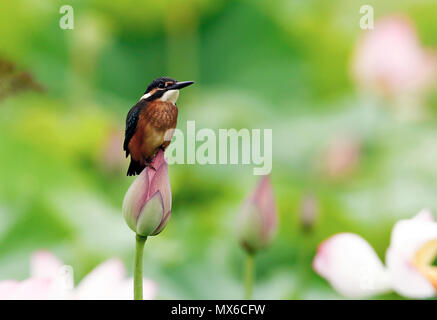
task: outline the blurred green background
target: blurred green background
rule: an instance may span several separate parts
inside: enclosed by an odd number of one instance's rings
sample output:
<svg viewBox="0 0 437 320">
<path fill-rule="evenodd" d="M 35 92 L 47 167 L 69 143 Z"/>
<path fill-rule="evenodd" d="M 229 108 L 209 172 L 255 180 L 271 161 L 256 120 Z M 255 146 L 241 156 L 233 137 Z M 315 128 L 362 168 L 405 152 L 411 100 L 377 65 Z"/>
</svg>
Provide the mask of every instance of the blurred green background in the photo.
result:
<svg viewBox="0 0 437 320">
<path fill-rule="evenodd" d="M 360 5 L 373 4 L 376 19 L 394 13 L 403 13 L 412 19 L 424 46 L 437 47 L 436 7 L 434 1 L 320 1 L 262 0 L 70 1 L 21 0 L 0 3 L 0 279 L 26 279 L 30 252 L 42 248 L 50 250 L 74 268 L 76 282 L 101 262 L 111 257 L 122 257 L 131 275 L 135 236 L 122 219 L 121 204 L 125 193 L 134 178 L 124 176 L 129 162 L 122 154 L 125 116 L 153 78 L 165 75 L 181 80 L 194 80 L 197 84 L 180 94 L 178 128 L 185 130 L 186 120 L 196 120 L 196 128 L 273 128 L 273 163 L 272 180 L 279 211 L 280 232 L 271 247 L 257 255 L 255 298 L 288 299 L 342 298 L 310 267 L 319 242 L 337 232 L 347 231 L 359 233 L 370 242 L 382 259 L 389 244 L 391 226 L 400 218 L 410 217 L 423 208 L 437 209 L 437 102 L 435 91 L 426 98 L 426 117 L 420 121 L 399 121 L 392 108 L 384 108 L 384 101 L 358 93 L 350 72 L 351 59 L 359 34 Z M 145 252 L 145 276 L 155 281 L 159 287 L 158 298 L 184 299 L 241 298 L 243 294 L 242 274 L 244 255 L 235 238 L 235 221 L 243 200 L 258 181 L 250 166 L 200 165 L 174 165 L 169 168 L 173 195 L 173 215 L 163 234 L 148 239 Z M 74 30 L 61 30 L 59 9 L 64 3 L 74 7 Z M 336 167 L 337 152 L 346 158 L 346 169 Z M 399 298 L 394 293 L 379 298 Z"/>
</svg>

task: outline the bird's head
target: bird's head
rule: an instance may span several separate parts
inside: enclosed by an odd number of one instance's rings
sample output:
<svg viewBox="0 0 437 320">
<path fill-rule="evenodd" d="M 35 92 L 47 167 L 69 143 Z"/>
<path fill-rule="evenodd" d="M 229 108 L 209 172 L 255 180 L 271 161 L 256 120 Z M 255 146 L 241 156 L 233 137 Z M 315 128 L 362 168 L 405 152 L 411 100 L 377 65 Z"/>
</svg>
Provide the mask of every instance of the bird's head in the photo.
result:
<svg viewBox="0 0 437 320">
<path fill-rule="evenodd" d="M 193 81 L 187 81 L 179 82 L 173 79 L 165 77 L 160 77 L 162 78 L 155 79 L 147 88 L 144 94 L 140 100 L 145 99 L 149 101 L 158 100 L 165 101 L 169 101 L 176 104 L 179 94 L 179 90 L 190 85 L 194 83 Z"/>
</svg>

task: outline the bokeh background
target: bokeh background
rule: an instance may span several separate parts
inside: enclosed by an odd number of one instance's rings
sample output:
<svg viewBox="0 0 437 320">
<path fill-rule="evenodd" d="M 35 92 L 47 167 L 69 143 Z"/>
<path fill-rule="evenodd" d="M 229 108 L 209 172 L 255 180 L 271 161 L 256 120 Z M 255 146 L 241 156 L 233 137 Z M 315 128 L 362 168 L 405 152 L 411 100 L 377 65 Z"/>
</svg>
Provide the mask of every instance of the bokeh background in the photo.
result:
<svg viewBox="0 0 437 320">
<path fill-rule="evenodd" d="M 273 128 L 273 163 L 272 180 L 279 211 L 279 233 L 272 246 L 256 256 L 256 283 L 254 297 L 262 299 L 321 299 L 342 298 L 310 267 L 318 244 L 332 234 L 344 231 L 356 232 L 369 241 L 382 259 L 389 244 L 391 228 L 397 219 L 411 217 L 425 206 L 437 212 L 437 97 L 434 83 L 428 78 L 411 86 L 402 83 L 403 73 L 395 74 L 397 86 L 391 87 L 388 78 L 369 87 L 355 68 L 365 31 L 359 29 L 360 7 L 365 4 L 373 5 L 376 25 L 388 17 L 402 20 L 416 32 L 418 45 L 430 54 L 437 45 L 437 8 L 433 0 L 339 1 L 244 0 L 102 1 L 57 1 L 19 0 L 0 4 L 0 279 L 25 279 L 28 275 L 30 253 L 38 249 L 48 249 L 74 268 L 76 284 L 98 264 L 112 257 L 120 257 L 131 271 L 133 263 L 134 236 L 121 217 L 121 202 L 133 178 L 125 176 L 128 163 L 122 152 L 125 116 L 153 78 L 165 75 L 181 80 L 194 80 L 197 84 L 181 93 L 178 128 L 185 130 L 186 120 L 196 120 L 196 128 Z M 147 241 L 144 260 L 144 275 L 157 283 L 159 298 L 202 299 L 241 298 L 244 254 L 236 241 L 235 221 L 243 200 L 260 178 L 252 175 L 252 166 L 196 165 L 174 165 L 169 168 L 173 194 L 173 216 L 163 233 Z M 74 30 L 61 30 L 59 8 L 66 3 L 74 8 Z M 401 298 L 393 293 L 378 298 Z M 414 71 L 407 78 L 420 77 Z"/>
</svg>

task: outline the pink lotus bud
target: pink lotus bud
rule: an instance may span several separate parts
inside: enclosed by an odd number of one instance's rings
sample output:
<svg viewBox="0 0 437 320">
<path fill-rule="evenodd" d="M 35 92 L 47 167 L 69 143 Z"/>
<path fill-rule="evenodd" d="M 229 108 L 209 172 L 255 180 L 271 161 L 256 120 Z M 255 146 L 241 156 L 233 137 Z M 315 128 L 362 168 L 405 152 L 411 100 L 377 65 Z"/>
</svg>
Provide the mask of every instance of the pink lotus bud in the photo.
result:
<svg viewBox="0 0 437 320">
<path fill-rule="evenodd" d="M 250 253 L 254 253 L 258 250 L 267 247 L 272 240 L 276 232 L 277 226 L 277 215 L 275 202 L 272 188 L 269 177 L 265 176 L 261 180 L 252 195 L 248 198 L 243 207 L 240 216 L 238 230 L 239 240 L 244 249 Z"/>
<path fill-rule="evenodd" d="M 352 71 L 358 83 L 365 89 L 390 97 L 411 94 L 422 91 L 430 86 L 435 79 L 437 72 L 437 65 L 436 54 L 422 47 L 414 26 L 408 18 L 397 15 L 385 17 L 376 23 L 374 30 L 366 31 L 358 41 L 352 67 Z"/>
<path fill-rule="evenodd" d="M 123 143 L 124 136 L 122 134 L 123 130 L 119 128 L 111 128 L 104 138 L 102 145 L 104 147 L 100 150 L 99 157 L 99 163 L 104 172 L 110 174 L 124 174 L 126 160 L 125 156 L 120 147 Z"/>
<path fill-rule="evenodd" d="M 126 194 L 123 203 L 122 212 L 128 226 L 139 235 L 144 236 L 157 235 L 162 231 L 169 219 L 171 214 L 171 202 L 172 204 L 170 184 L 168 174 L 168 165 L 164 157 L 164 153 L 159 151 L 152 163 L 153 168 L 147 167 L 142 172 L 131 185 Z"/>
<path fill-rule="evenodd" d="M 310 194 L 306 194 L 303 198 L 301 202 L 300 215 L 300 221 L 303 231 L 308 232 L 312 231 L 313 228 L 317 221 L 319 214 L 319 206 L 318 199 L 314 195 Z"/>
<path fill-rule="evenodd" d="M 350 136 L 342 135 L 344 136 L 338 136 L 333 138 L 324 152 L 322 159 L 322 169 L 327 176 L 332 179 L 340 179 L 348 176 L 354 172 L 359 165 L 361 156 L 361 144 L 359 140 Z"/>
</svg>

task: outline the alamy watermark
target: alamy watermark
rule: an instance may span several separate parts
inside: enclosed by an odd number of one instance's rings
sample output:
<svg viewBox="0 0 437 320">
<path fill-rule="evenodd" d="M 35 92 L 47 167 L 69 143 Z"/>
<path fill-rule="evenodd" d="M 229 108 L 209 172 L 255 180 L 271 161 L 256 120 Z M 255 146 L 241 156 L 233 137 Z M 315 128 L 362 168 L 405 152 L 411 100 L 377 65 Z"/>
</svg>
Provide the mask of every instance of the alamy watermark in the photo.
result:
<svg viewBox="0 0 437 320">
<path fill-rule="evenodd" d="M 360 13 L 364 15 L 360 18 L 360 28 L 364 30 L 369 29 L 373 29 L 374 27 L 374 10 L 372 6 L 370 5 L 364 5 L 360 7 Z"/>
<path fill-rule="evenodd" d="M 180 129 L 169 130 L 166 134 L 166 141 L 173 139 L 167 149 L 166 155 L 169 164 L 175 164 L 226 165 L 254 165 L 253 172 L 254 175 L 266 175 L 270 173 L 272 169 L 272 129 L 250 129 L 244 128 L 237 131 L 236 129 L 219 129 L 215 131 L 209 128 L 203 128 L 196 131 L 195 121 L 187 121 L 186 134 Z"/>
<path fill-rule="evenodd" d="M 72 6 L 68 5 L 64 5 L 60 7 L 59 13 L 62 15 L 59 21 L 59 25 L 61 29 L 66 30 L 70 29 L 70 30 L 74 29 L 74 11 Z"/>
</svg>

